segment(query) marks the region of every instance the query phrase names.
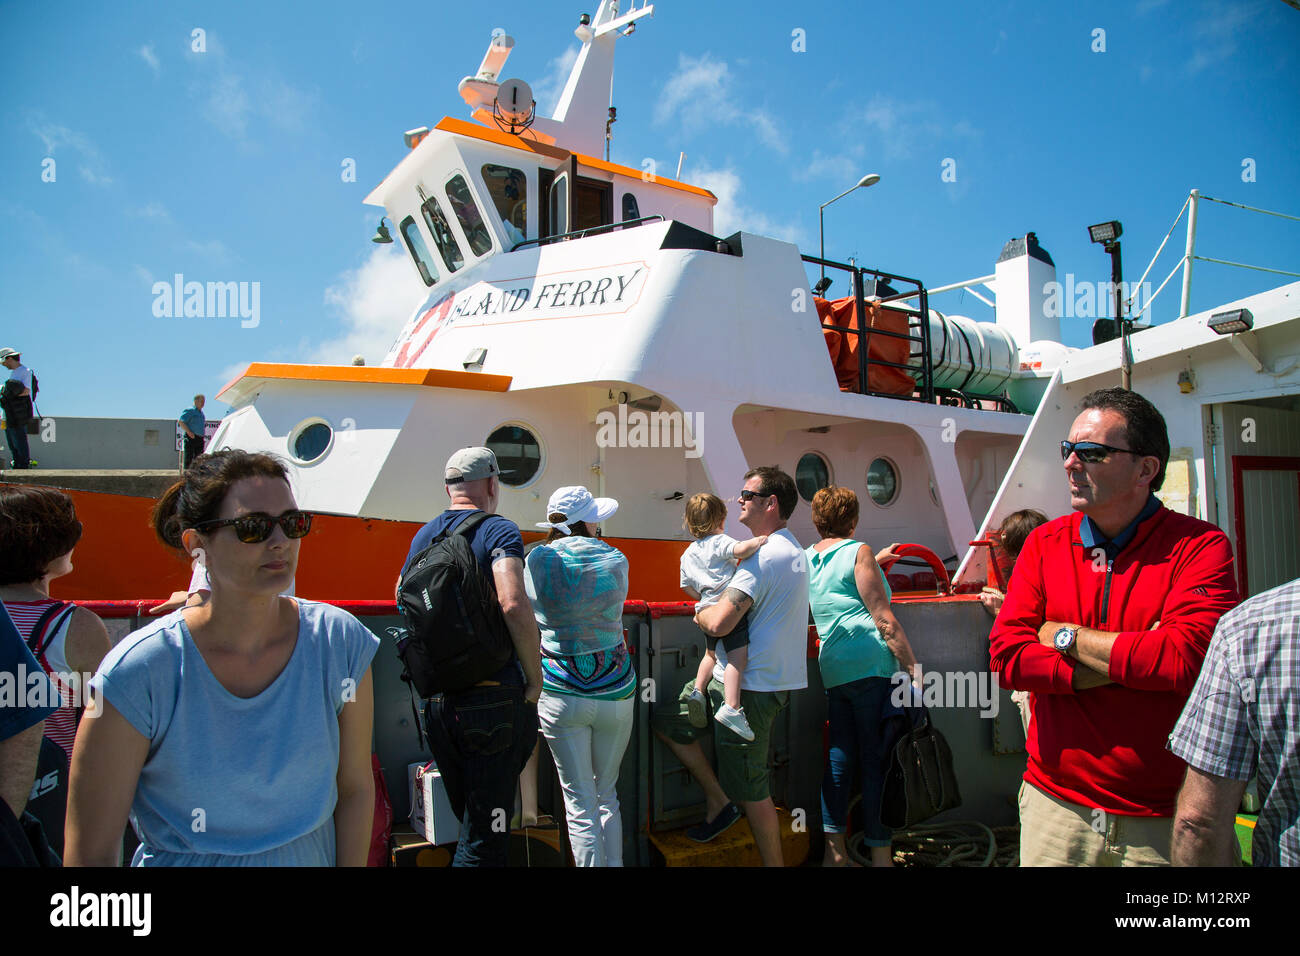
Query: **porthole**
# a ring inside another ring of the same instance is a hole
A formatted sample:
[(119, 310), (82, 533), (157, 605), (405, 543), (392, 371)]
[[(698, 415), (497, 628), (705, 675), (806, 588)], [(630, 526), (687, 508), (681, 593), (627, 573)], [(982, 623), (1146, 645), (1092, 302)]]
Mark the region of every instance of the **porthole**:
[(798, 492), (801, 498), (807, 502), (811, 502), (817, 491), (830, 485), (831, 481), (829, 465), (824, 457), (817, 453), (811, 452), (802, 456), (797, 464), (795, 479)]
[(520, 487), (529, 483), (540, 472), (541, 458), (541, 446), (532, 431), (523, 425), (511, 424), (499, 427), (490, 434), (485, 443), (495, 454), (501, 471), (500, 482), (508, 486)]
[(896, 467), (889, 459), (881, 457), (874, 460), (868, 468), (866, 479), (867, 492), (873, 501), (879, 506), (887, 506), (893, 503), (897, 496), (898, 490), (898, 475)]
[(333, 436), (333, 431), (330, 425), (321, 418), (307, 420), (299, 425), (290, 438), (288, 444), (290, 452), (296, 461), (301, 464), (310, 464), (324, 457), (330, 447)]

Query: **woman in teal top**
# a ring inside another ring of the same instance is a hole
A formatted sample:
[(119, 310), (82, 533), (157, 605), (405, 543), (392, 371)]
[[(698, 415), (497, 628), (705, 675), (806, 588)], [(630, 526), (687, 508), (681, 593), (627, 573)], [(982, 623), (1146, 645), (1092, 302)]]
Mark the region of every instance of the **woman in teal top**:
[(634, 713), (636, 677), (623, 638), (622, 613), (628, 590), (628, 561), (620, 551), (598, 538), (597, 523), (611, 516), (619, 506), (614, 499), (594, 498), (586, 488), (574, 486), (557, 489), (548, 503), (548, 520), (538, 526), (551, 529), (547, 540), (528, 554), (525, 564), (525, 587), (537, 618), (542, 644), (543, 690), (538, 706), (539, 724), (552, 752), (563, 791), (572, 849), (577, 866), (622, 866), (621, 812), (616, 790), (619, 769), (630, 738)]
[(891, 592), (869, 546), (851, 539), (859, 517), (857, 496), (847, 488), (829, 487), (818, 491), (812, 503), (814, 525), (823, 539), (808, 549), (810, 604), (820, 640), (819, 663), (828, 700), (829, 757), (822, 788), (823, 827), (826, 845), (823, 866), (848, 866), (845, 836), (854, 771), (861, 770), (865, 846), (869, 846), (873, 866), (892, 866), (889, 830), (880, 825), (878, 812), (887, 756), (879, 730), (884, 706), (893, 687), (892, 676), (900, 671), (918, 673), (918, 665), (902, 628), (889, 608)]

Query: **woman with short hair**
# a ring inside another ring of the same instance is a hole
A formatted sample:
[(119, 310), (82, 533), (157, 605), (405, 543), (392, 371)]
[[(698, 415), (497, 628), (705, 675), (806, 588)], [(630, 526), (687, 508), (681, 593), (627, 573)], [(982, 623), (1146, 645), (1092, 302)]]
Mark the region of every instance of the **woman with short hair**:
[(880, 823), (879, 808), (888, 755), (880, 730), (882, 714), (891, 692), (893, 675), (902, 670), (919, 676), (919, 666), (904, 631), (890, 609), (891, 592), (869, 546), (852, 538), (859, 517), (858, 497), (848, 488), (829, 487), (818, 490), (812, 501), (813, 522), (822, 540), (807, 549), (810, 603), (820, 640), (819, 664), (828, 702), (829, 755), (822, 788), (823, 829), (826, 841), (823, 866), (850, 865), (845, 838), (854, 771), (861, 771), (863, 840), (874, 866), (892, 866), (890, 831)]
[(369, 668), (379, 640), (352, 615), (331, 606), (280, 595), (295, 574), (302, 537), (310, 530), (312, 515), (297, 508), (284, 464), (270, 455), (225, 450), (200, 456), (154, 507), (153, 523), (158, 539), (205, 564), (211, 581), (211, 598), (199, 606), (182, 608), (126, 637), (109, 653), (92, 685), (102, 712), (81, 729), (73, 755), (67, 862), (72, 865), (115, 865), (117, 838), (131, 810), (140, 840), (132, 865), (365, 865), (373, 820), (374, 786), (371, 764), (372, 680)]
[(622, 553), (599, 538), (597, 523), (613, 515), (619, 504), (612, 498), (594, 498), (585, 487), (571, 486), (556, 490), (547, 505), (548, 520), (537, 525), (551, 530), (546, 540), (528, 554), (525, 564), (525, 584), (541, 633), (543, 691), (537, 707), (541, 729), (552, 751), (563, 792), (573, 854), (577, 866), (622, 866), (622, 816), (616, 790), (620, 765), (631, 735), (637, 679), (623, 638), (622, 613), (628, 590), (628, 561)]
[(112, 645), (104, 622), (91, 611), (51, 597), (50, 584), (73, 571), (72, 557), (83, 531), (71, 497), (58, 489), (39, 486), (0, 485), (0, 596), (25, 642), (58, 689), (59, 709), (46, 718), (41, 756), (37, 767), (38, 792), (27, 808), (40, 820), (47, 839), (56, 853), (63, 854), (69, 766), (84, 704), (85, 685)]

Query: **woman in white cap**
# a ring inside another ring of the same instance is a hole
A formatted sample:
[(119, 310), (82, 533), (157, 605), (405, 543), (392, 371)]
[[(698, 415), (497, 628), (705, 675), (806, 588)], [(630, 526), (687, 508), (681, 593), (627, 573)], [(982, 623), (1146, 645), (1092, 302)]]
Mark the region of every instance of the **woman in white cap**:
[(622, 826), (616, 787), (619, 769), (632, 730), (636, 676), (623, 639), (622, 612), (628, 589), (628, 561), (620, 551), (599, 539), (597, 523), (613, 515), (619, 504), (612, 498), (594, 498), (586, 488), (574, 485), (556, 490), (548, 504), (548, 520), (537, 525), (551, 530), (547, 539), (526, 557), (525, 586), (536, 615), (542, 642), (543, 691), (538, 706), (539, 723), (553, 754), (563, 790), (573, 853), (578, 866), (622, 866)]

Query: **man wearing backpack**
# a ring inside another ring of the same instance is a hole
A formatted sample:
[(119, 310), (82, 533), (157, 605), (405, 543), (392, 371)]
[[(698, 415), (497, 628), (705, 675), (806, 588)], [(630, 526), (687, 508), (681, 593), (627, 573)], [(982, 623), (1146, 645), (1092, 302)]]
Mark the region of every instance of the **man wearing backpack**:
[(489, 515), (467, 533), (471, 550), (490, 585), (487, 600), (498, 606), (512, 646), (505, 664), (472, 684), (434, 694), (426, 701), (424, 718), (430, 745), (454, 812), (461, 819), (461, 831), (453, 866), (506, 866), (517, 780), (538, 738), (537, 701), (541, 693), (540, 636), (524, 586), (522, 537), (516, 524), (496, 514), (500, 470), (494, 453), (486, 447), (461, 448), (446, 462), (445, 486), (450, 502), (448, 509), (416, 532), (398, 586), (419, 557), (446, 532), (452, 533), (480, 511)]
[(11, 348), (2, 348), (0, 352), (0, 362), (10, 370), (10, 377), (4, 384), (0, 397), (6, 419), (5, 432), (12, 455), (14, 469), (28, 469), (30, 465), (27, 425), (33, 417), (34, 380), (31, 371), (21, 364), (21, 354)]

